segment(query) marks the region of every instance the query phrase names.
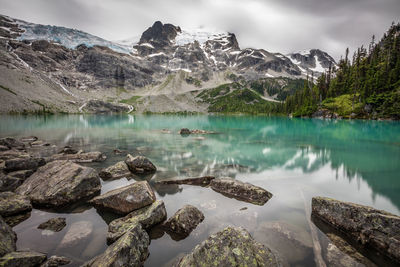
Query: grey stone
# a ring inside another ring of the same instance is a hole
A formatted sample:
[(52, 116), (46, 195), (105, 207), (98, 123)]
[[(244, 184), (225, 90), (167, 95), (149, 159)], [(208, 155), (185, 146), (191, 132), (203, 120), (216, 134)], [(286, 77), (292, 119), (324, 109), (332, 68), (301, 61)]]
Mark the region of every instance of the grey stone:
[(204, 216), (202, 212), (195, 207), (190, 205), (186, 205), (180, 209), (170, 218), (164, 223), (164, 227), (169, 231), (175, 234), (184, 238), (190, 234), (197, 226), (200, 223), (204, 220)]
[(16, 235), (8, 224), (4, 221), (2, 217), (0, 215), (0, 257), (1, 257), (8, 253), (12, 252), (16, 250), (16, 241), (17, 237)]
[(126, 157), (125, 162), (127, 165), (130, 171), (135, 174), (143, 174), (152, 173), (156, 171), (157, 169), (153, 163), (147, 158), (143, 156), (139, 156), (133, 157), (132, 155), (128, 154)]
[(20, 266), (29, 267), (34, 267), (38, 266), (43, 262), (46, 260), (46, 255), (42, 253), (31, 251), (18, 251), (16, 252), (11, 252), (5, 255), (1, 258), (0, 259), (0, 266), (15, 267), (22, 267)]
[(0, 195), (0, 215), (4, 217), (9, 216), (15, 215), (28, 212), (32, 210), (32, 206), (30, 201), (28, 197), (24, 196), (11, 192), (1, 192)]
[(66, 225), (66, 219), (62, 217), (58, 217), (56, 218), (52, 218), (45, 222), (41, 223), (38, 227), (38, 229), (46, 230), (50, 230), (54, 232), (58, 232), (62, 230)]

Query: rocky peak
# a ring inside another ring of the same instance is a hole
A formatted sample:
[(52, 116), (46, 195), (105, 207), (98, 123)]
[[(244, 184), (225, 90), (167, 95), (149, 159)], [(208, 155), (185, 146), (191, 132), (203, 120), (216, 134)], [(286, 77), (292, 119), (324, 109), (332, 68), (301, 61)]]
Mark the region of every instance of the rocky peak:
[(334, 59), (327, 53), (319, 49), (310, 49), (287, 55), (290, 59), (295, 64), (301, 69), (303, 73), (310, 73), (312, 72), (318, 75), (321, 73), (328, 71), (329, 67), (335, 67), (336, 63)]
[(181, 31), (180, 27), (175, 26), (171, 24), (164, 24), (160, 21), (156, 21), (154, 24), (145, 31), (143, 33), (140, 39), (139, 44), (142, 44), (147, 43), (151, 45), (155, 48), (162, 48), (166, 46), (170, 45), (177, 35)]

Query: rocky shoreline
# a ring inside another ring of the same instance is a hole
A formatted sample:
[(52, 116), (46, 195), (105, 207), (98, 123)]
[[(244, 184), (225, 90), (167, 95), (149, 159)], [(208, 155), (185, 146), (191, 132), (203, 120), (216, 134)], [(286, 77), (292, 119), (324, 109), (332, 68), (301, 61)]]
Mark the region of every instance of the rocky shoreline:
[[(0, 266), (57, 266), (69, 264), (73, 259), (31, 251), (17, 251), (16, 241), (18, 237), (11, 228), (29, 217), (29, 212), (34, 208), (49, 207), (53, 208), (66, 207), (79, 202), (85, 202), (99, 210), (114, 213), (118, 218), (108, 222), (107, 242), (108, 248), (101, 254), (86, 262), (83, 266), (142, 266), (149, 255), (150, 231), (159, 226), (175, 240), (183, 240), (204, 221), (205, 217), (200, 207), (184, 205), (169, 218), (164, 202), (157, 199), (152, 187), (147, 181), (139, 181), (101, 194), (101, 178), (105, 180), (114, 180), (131, 175), (153, 173), (157, 172), (157, 168), (147, 157), (128, 154), (124, 160), (99, 171), (81, 164), (104, 161), (108, 158), (101, 152), (88, 152), (80, 151), (68, 146), (61, 149), (35, 137), (27, 137), (19, 140), (10, 138), (0, 138)], [(312, 218), (320, 220), (350, 238), (350, 243), (330, 233), (326, 233), (331, 241), (322, 248), (327, 255), (324, 259), (328, 265), (359, 266), (376, 266), (371, 262), (383, 258), (385, 262), (400, 264), (400, 217), (389, 213), (364, 206), (316, 196), (312, 201)], [(287, 257), (292, 257), (297, 254), (287, 255), (279, 251), (279, 247), (273, 240), (278, 236), (288, 241), (287, 246), (296, 244), (294, 249), (302, 249), (301, 255), (310, 254), (316, 241), (306, 241), (292, 226), (279, 222), (266, 222), (261, 225), (259, 230), (269, 235), (255, 235), (264, 237), (268, 240), (261, 245), (245, 228), (233, 226), (224, 227), (196, 246), (191, 252), (176, 259), (173, 266), (287, 266)], [(177, 185), (181, 184), (206, 187), (225, 196), (256, 205), (265, 205), (274, 195), (263, 188), (226, 177), (203, 176), (180, 179), (168, 179), (155, 182), (153, 186), (162, 185)], [(80, 242), (76, 235), (88, 227), (83, 221), (72, 224), (62, 242), (66, 246), (75, 246)], [(55, 232), (61, 231), (67, 225), (64, 217), (56, 217), (43, 222), (37, 227), (46, 231)], [(376, 252), (375, 258), (368, 259), (359, 248), (367, 248)], [(206, 134), (211, 132), (186, 129), (183, 134)]]

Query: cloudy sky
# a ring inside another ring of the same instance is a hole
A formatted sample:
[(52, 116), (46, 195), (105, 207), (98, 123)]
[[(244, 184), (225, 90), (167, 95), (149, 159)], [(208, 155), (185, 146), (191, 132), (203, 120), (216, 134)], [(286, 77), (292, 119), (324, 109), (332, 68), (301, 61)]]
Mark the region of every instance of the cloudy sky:
[(155, 21), (160, 20), (164, 23), (168, 22), (186, 28), (197, 28), (202, 27), (235, 33), (242, 48), (248, 47), (263, 48), (272, 52), (286, 53), (311, 48), (319, 48), (328, 52), (337, 59), (343, 54), (346, 46), (352, 50), (363, 44), (367, 44), (374, 33), (379, 39), (393, 21), (400, 22), (400, 0), (78, 0), (0, 0), (0, 13), (36, 23), (57, 25), (79, 29), (109, 40), (120, 40), (139, 35)]

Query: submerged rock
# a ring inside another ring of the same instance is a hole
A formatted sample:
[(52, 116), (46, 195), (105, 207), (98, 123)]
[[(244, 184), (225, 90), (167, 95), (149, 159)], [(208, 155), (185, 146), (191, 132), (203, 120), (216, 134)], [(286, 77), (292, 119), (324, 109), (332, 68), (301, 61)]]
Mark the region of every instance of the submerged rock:
[(116, 189), (108, 192), (102, 195), (93, 198), (90, 202), (97, 208), (108, 210), (115, 213), (124, 215), (141, 208), (151, 204), (156, 200), (156, 196), (147, 181), (140, 181), (121, 188)]
[(163, 200), (158, 200), (152, 204), (143, 208), (134, 211), (130, 213), (125, 217), (114, 220), (109, 224), (107, 238), (107, 243), (112, 243), (116, 241), (120, 237), (136, 225), (140, 223), (145, 230), (153, 226), (162, 222), (167, 218), (167, 214)]
[(17, 237), (16, 235), (8, 224), (4, 221), (2, 217), (0, 215), (0, 257), (1, 257), (8, 253), (12, 252), (16, 250), (16, 241)]
[(179, 179), (171, 179), (167, 180), (157, 181), (156, 184), (181, 184), (194, 185), (205, 186), (209, 185), (212, 180), (216, 178), (213, 176), (204, 176), (202, 177), (198, 177)]
[(33, 204), (44, 206), (63, 206), (94, 195), (100, 192), (101, 187), (100, 180), (95, 170), (89, 167), (84, 167), (70, 161), (53, 161), (41, 167), (20, 186), (16, 191), (17, 193), (29, 196)]
[(29, 267), (34, 267), (38, 266), (43, 262), (46, 260), (46, 255), (42, 253), (31, 251), (19, 251), (17, 252), (12, 252), (5, 255), (1, 258), (0, 259), (0, 266), (15, 267), (22, 267), (20, 266)]
[(226, 178), (217, 178), (211, 181), (210, 185), (213, 190), (229, 197), (232, 197), (236, 199), (258, 205), (264, 205), (272, 196), (272, 194), (266, 190), (260, 187), (253, 185), (249, 183), (245, 183), (228, 177)]
[(93, 231), (93, 223), (89, 221), (80, 221), (73, 223), (68, 230), (62, 240), (59, 246), (63, 248), (68, 247), (73, 247), (80, 243), (84, 240), (89, 238)]
[(52, 256), (44, 262), (40, 267), (56, 267), (69, 264), (72, 261), (67, 258), (62, 256)]
[(400, 217), (381, 210), (370, 207), (323, 197), (314, 197), (312, 200), (312, 215), (344, 233), (351, 239), (360, 243), (364, 246), (375, 250), (394, 261), (400, 264)]
[(114, 243), (106, 249), (104, 253), (98, 256), (82, 266), (88, 267), (91, 266), (95, 267), (102, 266), (143, 266), (144, 261), (146, 260), (149, 254), (148, 249), (150, 242), (149, 237), (145, 230), (143, 230), (140, 224), (137, 224), (126, 233)]
[(124, 161), (120, 161), (115, 164), (104, 169), (99, 172), (99, 176), (104, 179), (106, 180), (110, 180), (117, 179), (123, 177), (130, 176), (131, 174), (130, 170), (129, 170), (127, 165)]
[(31, 158), (20, 158), (10, 159), (5, 161), (5, 166), (4, 170), (7, 172), (12, 172), (22, 170), (36, 170), (41, 166), (45, 165), (46, 163), (44, 158), (35, 158), (29, 157)]
[(85, 152), (73, 154), (55, 154), (51, 156), (48, 158), (48, 162), (54, 161), (57, 160), (68, 160), (77, 163), (103, 162), (106, 158), (106, 156), (102, 153), (97, 151), (93, 151), (95, 152)]
[(25, 196), (20, 195), (12, 192), (3, 192), (1, 193), (0, 194), (0, 215), (4, 217), (28, 212), (32, 210), (32, 206), (30, 200)]
[(135, 174), (143, 174), (152, 173), (156, 171), (157, 169), (153, 163), (147, 158), (143, 156), (139, 156), (133, 157), (132, 155), (128, 154), (126, 157), (125, 162), (127, 165), (130, 171)]
[(54, 232), (58, 232), (62, 230), (66, 225), (66, 218), (60, 217), (56, 217), (58, 218), (52, 218), (45, 222), (40, 224), (37, 229), (50, 230)]
[(282, 265), (278, 257), (267, 247), (255, 241), (247, 231), (240, 227), (227, 227), (221, 231), (208, 237), (207, 239), (193, 249), (191, 253), (186, 255), (177, 262), (174, 266), (213, 266), (217, 267), (224, 266), (282, 266)]
[(179, 134), (184, 135), (190, 135), (191, 133), (191, 131), (187, 128), (182, 128), (179, 132)]
[(197, 226), (200, 223), (204, 220), (204, 216), (202, 212), (195, 207), (190, 205), (186, 205), (180, 209), (170, 218), (164, 223), (164, 227), (169, 231), (178, 236), (184, 238), (188, 236)]

